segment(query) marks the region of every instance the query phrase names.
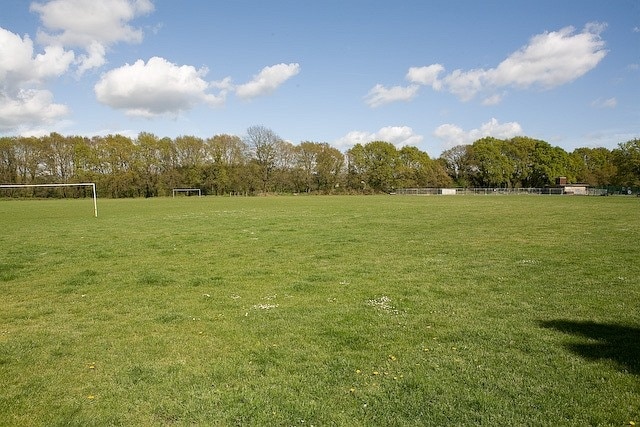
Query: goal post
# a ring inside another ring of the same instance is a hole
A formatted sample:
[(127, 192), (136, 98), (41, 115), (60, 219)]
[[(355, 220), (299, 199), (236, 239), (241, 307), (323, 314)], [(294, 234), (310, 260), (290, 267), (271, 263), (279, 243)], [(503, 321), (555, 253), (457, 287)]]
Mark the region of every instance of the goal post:
[(55, 184), (4, 184), (0, 185), (0, 189), (5, 188), (25, 188), (48, 187), (91, 187), (92, 191), (93, 202), (94, 208), (94, 217), (98, 217), (97, 204), (97, 198), (96, 187), (95, 183), (57, 183)]
[(172, 197), (176, 198), (175, 197), (177, 193), (185, 193), (188, 195), (193, 192), (198, 194), (198, 197), (201, 197), (201, 189), (199, 188), (174, 188), (172, 191)]

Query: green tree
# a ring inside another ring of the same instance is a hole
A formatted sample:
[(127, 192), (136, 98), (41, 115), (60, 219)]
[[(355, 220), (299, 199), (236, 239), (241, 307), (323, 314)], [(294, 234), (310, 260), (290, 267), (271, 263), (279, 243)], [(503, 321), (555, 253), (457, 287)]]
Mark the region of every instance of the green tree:
[(181, 136), (176, 138), (174, 143), (175, 149), (176, 166), (180, 181), (180, 186), (199, 188), (202, 186), (203, 169), (206, 156), (204, 139), (193, 136)]
[(295, 169), (294, 180), (296, 181), (297, 187), (308, 193), (316, 189), (315, 178), (319, 148), (318, 144), (308, 141), (304, 141), (297, 145), (294, 150), (295, 154)]
[(137, 189), (146, 197), (151, 197), (160, 195), (160, 188), (159, 184), (162, 173), (166, 170), (167, 166), (163, 165), (161, 151), (160, 138), (152, 133), (141, 132), (135, 141), (136, 145), (135, 171), (138, 178), (137, 180), (141, 188)]
[(544, 143), (541, 141), (526, 137), (518, 136), (504, 142), (501, 146), (503, 154), (508, 158), (512, 165), (511, 174), (509, 178), (511, 188), (518, 188), (520, 187), (527, 188), (531, 187), (531, 176), (533, 161), (533, 154), (538, 143)]
[(428, 155), (420, 150), (416, 147), (405, 146), (399, 150), (395, 169), (396, 185), (401, 188), (429, 187), (425, 179), (421, 179), (424, 175), (424, 169), (428, 167), (430, 159)]
[(237, 192), (241, 186), (240, 181), (239, 172), (245, 167), (247, 160), (247, 148), (245, 144), (239, 137), (225, 134), (220, 134), (207, 139), (205, 145), (205, 150), (210, 163), (206, 165), (204, 172), (204, 184), (212, 194), (223, 194)]
[[(43, 150), (42, 163), (43, 174), (47, 176), (48, 181), (66, 183), (74, 178), (75, 168), (75, 145), (78, 139), (71, 137), (65, 137), (57, 133), (53, 132), (41, 138)], [(72, 190), (66, 189), (57, 189), (55, 193), (62, 194), (66, 194)]]
[(216, 135), (206, 140), (205, 149), (207, 156), (213, 163), (217, 163), (229, 166), (237, 164), (243, 164), (246, 162), (247, 154), (247, 147), (240, 137), (226, 134), (219, 134), (221, 135)]
[(16, 144), (16, 137), (0, 137), (0, 183), (16, 183), (17, 179), (17, 161), (14, 148)]
[(559, 147), (554, 147), (543, 141), (537, 141), (536, 145), (531, 157), (532, 162), (531, 166), (530, 179), (531, 187), (543, 187), (553, 185), (557, 177), (565, 176), (569, 182), (575, 182), (575, 170), (574, 163), (568, 153)]
[(409, 146), (405, 146), (400, 149), (398, 155), (398, 160), (396, 166), (396, 182), (397, 186), (402, 188), (423, 187), (421, 188), (451, 186), (453, 182), (442, 165), (442, 164), (431, 159), (426, 152), (421, 151), (417, 147)]
[(368, 180), (368, 171), (364, 146), (358, 142), (346, 152), (347, 168), (347, 187), (353, 190), (365, 190), (366, 184)]
[(398, 163), (399, 154), (395, 146), (391, 143), (380, 141), (373, 141), (365, 146), (366, 157), (369, 168), (368, 178), (369, 184), (374, 190), (387, 192), (396, 187), (396, 170)]
[(340, 151), (326, 143), (319, 143), (308, 141), (304, 141), (294, 147), (293, 179), (298, 189), (305, 192), (320, 191), (326, 193), (332, 192), (339, 183), (344, 163), (344, 156)]
[(176, 188), (182, 185), (181, 182), (182, 177), (179, 172), (179, 164), (178, 162), (176, 148), (173, 140), (167, 137), (163, 137), (158, 142), (158, 153), (160, 160), (160, 166), (161, 172), (159, 186), (159, 193), (163, 195), (170, 195), (173, 188)]
[(471, 181), (473, 185), (480, 187), (508, 187), (514, 168), (510, 160), (503, 152), (504, 141), (491, 137), (486, 137), (474, 142), (469, 148), (469, 161), (471, 173)]
[(296, 158), (295, 146), (292, 144), (283, 140), (278, 140), (275, 146), (276, 150), (275, 167), (272, 181), (272, 188), (278, 192), (296, 192), (297, 190), (295, 184), (294, 173)]
[(36, 178), (40, 176), (41, 166), (44, 160), (45, 150), (41, 139), (36, 137), (20, 137), (16, 139), (15, 152), (15, 157), (17, 169), (17, 179), (19, 184), (32, 184), (37, 183)]
[(318, 143), (317, 147), (315, 167), (315, 179), (318, 190), (328, 193), (333, 191), (340, 184), (345, 162), (345, 156), (336, 148), (332, 147), (327, 143)]
[(99, 177), (100, 161), (98, 158), (98, 151), (95, 146), (97, 142), (95, 138), (92, 139), (75, 135), (73, 144), (74, 150), (74, 177), (80, 182), (97, 182)]
[(358, 144), (354, 146), (347, 152), (348, 160), (348, 167), (349, 181), (353, 189), (358, 189), (360, 183), (362, 190), (370, 189), (377, 192), (382, 191), (387, 192), (393, 190), (396, 186), (396, 169), (399, 156), (398, 152), (394, 145), (390, 143), (382, 141), (373, 141), (364, 145)]
[(282, 140), (274, 131), (263, 126), (257, 125), (248, 128), (245, 138), (245, 142), (253, 161), (257, 167), (255, 169), (258, 173), (262, 184), (260, 189), (264, 192), (270, 191), (272, 184), (272, 176), (278, 164), (278, 150)]
[(175, 154), (177, 165), (177, 167), (188, 168), (198, 167), (203, 164), (206, 156), (204, 140), (201, 138), (193, 136), (180, 136), (176, 138), (174, 143), (175, 147)]
[(629, 141), (619, 144), (617, 148), (613, 150), (613, 159), (618, 171), (616, 178), (616, 182), (618, 185), (640, 187), (640, 139), (634, 139)]
[(456, 185), (463, 187), (469, 186), (470, 182), (470, 170), (469, 145), (459, 145), (443, 151), (439, 159), (441, 160), (446, 172)]
[(134, 164), (136, 156), (136, 148), (131, 138), (119, 134), (102, 137), (95, 137), (96, 148), (101, 176), (99, 183), (102, 191), (111, 197), (132, 197), (138, 195), (136, 183), (136, 175), (134, 169)]
[(571, 155), (577, 167), (577, 172), (576, 176), (577, 182), (585, 183), (597, 187), (604, 187), (614, 184), (617, 169), (614, 163), (614, 157), (612, 152), (606, 148), (579, 148), (574, 150)]

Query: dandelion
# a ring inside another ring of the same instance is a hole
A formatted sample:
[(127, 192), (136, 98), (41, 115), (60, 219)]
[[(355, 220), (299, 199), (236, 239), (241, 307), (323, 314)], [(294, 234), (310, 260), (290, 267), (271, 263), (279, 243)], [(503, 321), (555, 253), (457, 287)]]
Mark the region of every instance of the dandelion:
[(356, 371), (357, 374), (360, 374), (361, 372), (360, 368), (359, 370), (358, 368)]
[(377, 371), (373, 371), (373, 375), (377, 376), (378, 374), (379, 376), (379, 372)]
[(87, 399), (91, 400), (95, 399), (95, 396), (93, 395), (89, 395), (88, 394)]

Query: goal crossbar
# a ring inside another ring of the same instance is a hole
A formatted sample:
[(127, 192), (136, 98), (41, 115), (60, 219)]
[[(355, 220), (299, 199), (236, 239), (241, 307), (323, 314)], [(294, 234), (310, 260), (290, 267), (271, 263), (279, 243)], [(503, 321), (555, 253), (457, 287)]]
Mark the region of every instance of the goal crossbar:
[(94, 217), (98, 217), (97, 204), (97, 200), (96, 187), (95, 183), (59, 183), (57, 184), (4, 184), (0, 185), (0, 188), (23, 188), (46, 187), (87, 187), (87, 186), (92, 188), (92, 192), (94, 208)]

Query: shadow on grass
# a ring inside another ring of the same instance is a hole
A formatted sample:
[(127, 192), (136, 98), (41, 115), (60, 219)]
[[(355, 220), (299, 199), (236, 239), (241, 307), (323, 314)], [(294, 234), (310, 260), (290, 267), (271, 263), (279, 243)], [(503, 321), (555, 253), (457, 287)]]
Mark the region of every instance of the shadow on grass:
[(590, 360), (607, 359), (614, 361), (623, 369), (632, 374), (640, 375), (640, 328), (613, 324), (605, 324), (587, 321), (554, 320), (540, 322), (540, 326), (587, 339), (583, 342), (566, 344), (566, 347), (580, 356)]

